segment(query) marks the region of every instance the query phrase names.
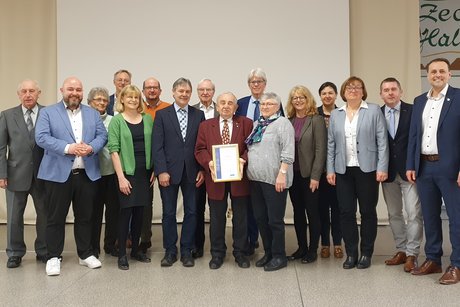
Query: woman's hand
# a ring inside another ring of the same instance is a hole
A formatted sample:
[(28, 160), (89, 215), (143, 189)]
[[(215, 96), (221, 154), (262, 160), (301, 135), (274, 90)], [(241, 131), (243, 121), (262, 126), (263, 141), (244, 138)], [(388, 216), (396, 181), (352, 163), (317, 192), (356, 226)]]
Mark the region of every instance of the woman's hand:
[(122, 178), (118, 178), (119, 184), (119, 188), (122, 193), (126, 195), (129, 195), (131, 191), (132, 187), (130, 183), (125, 177), (120, 177)]
[(279, 172), (277, 178), (276, 177), (275, 190), (278, 192), (283, 192), (286, 188), (286, 174)]
[(319, 188), (319, 181), (312, 179), (311, 178), (309, 187), (313, 194), (316, 190), (320, 189)]
[(326, 177), (329, 184), (335, 186), (336, 184), (336, 174), (334, 173), (330, 173), (326, 175), (328, 176)]

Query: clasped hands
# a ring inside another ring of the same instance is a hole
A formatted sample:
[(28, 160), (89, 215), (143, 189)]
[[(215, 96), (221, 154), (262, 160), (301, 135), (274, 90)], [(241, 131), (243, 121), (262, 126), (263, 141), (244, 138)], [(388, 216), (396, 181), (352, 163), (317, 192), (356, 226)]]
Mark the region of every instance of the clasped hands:
[(84, 157), (87, 156), (93, 152), (93, 148), (89, 145), (83, 142), (79, 143), (75, 143), (71, 144), (70, 145), (68, 149), (68, 154)]

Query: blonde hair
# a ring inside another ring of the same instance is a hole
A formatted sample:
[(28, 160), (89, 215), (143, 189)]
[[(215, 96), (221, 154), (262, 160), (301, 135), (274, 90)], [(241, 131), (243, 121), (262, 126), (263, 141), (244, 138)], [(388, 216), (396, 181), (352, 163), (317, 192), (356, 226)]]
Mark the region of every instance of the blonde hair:
[(287, 118), (291, 118), (295, 117), (296, 113), (296, 111), (293, 105), (293, 99), (294, 95), (303, 96), (306, 98), (306, 116), (311, 116), (319, 113), (316, 106), (316, 102), (313, 96), (306, 86), (298, 85), (292, 88), (289, 94), (289, 96), (287, 106)]
[(120, 113), (124, 112), (124, 105), (122, 102), (123, 98), (128, 94), (129, 94), (133, 93), (138, 95), (139, 99), (139, 104), (137, 110), (140, 113), (144, 113), (144, 103), (142, 97), (141, 91), (134, 85), (127, 85), (122, 89), (116, 102), (115, 110)]

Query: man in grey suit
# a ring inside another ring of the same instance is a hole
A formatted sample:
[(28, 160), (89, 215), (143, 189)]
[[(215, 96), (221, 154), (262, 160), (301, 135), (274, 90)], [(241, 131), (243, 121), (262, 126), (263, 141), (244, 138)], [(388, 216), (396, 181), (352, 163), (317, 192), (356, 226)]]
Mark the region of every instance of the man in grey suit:
[[(196, 220), (195, 243), (195, 247), (191, 254), (195, 258), (199, 258), (203, 256), (203, 251), (205, 239), (205, 233), (204, 220), (206, 201), (206, 188), (204, 184), (197, 188), (196, 203)], [(198, 84), (197, 88), (198, 96), (200, 101), (196, 104), (191, 106), (204, 112), (206, 120), (220, 116), (219, 115), (213, 97), (215, 93), (215, 86), (210, 79), (202, 79)]]
[(41, 107), (37, 102), (41, 92), (38, 83), (32, 80), (24, 80), (19, 84), (17, 92), (21, 105), (3, 111), (0, 115), (0, 187), (6, 190), (7, 214), (7, 247), (6, 252), (8, 257), (7, 268), (15, 268), (20, 266), (22, 259), (26, 252), (26, 246), (24, 242), (24, 222), (23, 217), (28, 197), (32, 196), (37, 216), (36, 223), (36, 230), (37, 236), (35, 242), (36, 260), (46, 261), (47, 251), (45, 239), (46, 223), (43, 182), (37, 179), (38, 168), (44, 151), (35, 144), (34, 134), (35, 124)]

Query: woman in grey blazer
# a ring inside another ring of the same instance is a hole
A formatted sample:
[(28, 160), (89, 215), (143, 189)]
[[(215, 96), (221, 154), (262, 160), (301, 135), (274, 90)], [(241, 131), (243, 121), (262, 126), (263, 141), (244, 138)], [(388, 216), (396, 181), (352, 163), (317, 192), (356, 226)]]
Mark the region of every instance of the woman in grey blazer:
[[(319, 191), (318, 191), (321, 175), (325, 168), (327, 136), (327, 132), (324, 120), (318, 113), (313, 95), (305, 86), (295, 86), (289, 93), (287, 108), (287, 113), (295, 131), (295, 160), (293, 166), (294, 172), (293, 183), (289, 191), (294, 213), (294, 223), (298, 245), (298, 249), (287, 259), (292, 260), (301, 258), (302, 263), (310, 263), (317, 260), (317, 251), (321, 229), (319, 211)], [(310, 240), (309, 245), (307, 238), (307, 216)]]
[[(377, 231), (377, 217), (376, 208), (378, 200), (379, 182), (385, 181), (387, 177), (389, 154), (385, 119), (378, 105), (366, 102), (367, 94), (364, 82), (359, 78), (354, 76), (347, 79), (341, 86), (340, 95), (346, 103), (343, 107), (336, 109), (332, 112), (328, 132), (327, 169), (327, 179), (330, 184), (337, 186), (337, 195), (339, 202), (341, 224), (347, 257), (343, 265), (344, 270), (353, 268), (364, 269), (370, 267)], [(358, 261), (358, 242), (360, 241), (356, 219), (357, 201), (359, 202), (359, 210), (361, 217), (360, 233), (361, 237), (360, 250), (361, 256)]]

